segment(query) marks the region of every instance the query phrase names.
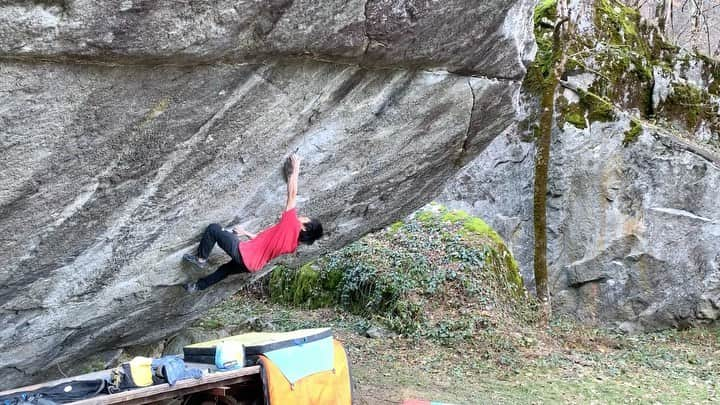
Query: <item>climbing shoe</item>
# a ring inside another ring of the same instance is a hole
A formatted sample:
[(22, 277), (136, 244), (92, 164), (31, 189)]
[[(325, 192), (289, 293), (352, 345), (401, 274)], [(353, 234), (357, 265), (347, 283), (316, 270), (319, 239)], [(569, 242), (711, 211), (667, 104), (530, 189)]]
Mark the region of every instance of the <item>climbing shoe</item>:
[(194, 293), (198, 291), (198, 287), (197, 284), (198, 283), (193, 282), (189, 283), (183, 284), (183, 288), (189, 293)]
[(183, 260), (192, 264), (201, 270), (207, 267), (207, 261), (201, 262), (195, 255), (189, 254), (187, 254), (187, 253), (183, 255)]

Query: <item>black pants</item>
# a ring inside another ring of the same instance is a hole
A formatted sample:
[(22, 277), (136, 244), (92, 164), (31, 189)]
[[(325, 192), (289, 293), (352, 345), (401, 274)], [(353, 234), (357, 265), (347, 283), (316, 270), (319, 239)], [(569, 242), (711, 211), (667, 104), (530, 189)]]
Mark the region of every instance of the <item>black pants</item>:
[(197, 286), (199, 290), (203, 290), (232, 274), (248, 272), (238, 248), (239, 239), (234, 233), (223, 230), (221, 225), (214, 223), (207, 227), (203, 235), (197, 252), (197, 256), (206, 260), (216, 243), (222, 249), (233, 259), (219, 267), (215, 272), (197, 281)]

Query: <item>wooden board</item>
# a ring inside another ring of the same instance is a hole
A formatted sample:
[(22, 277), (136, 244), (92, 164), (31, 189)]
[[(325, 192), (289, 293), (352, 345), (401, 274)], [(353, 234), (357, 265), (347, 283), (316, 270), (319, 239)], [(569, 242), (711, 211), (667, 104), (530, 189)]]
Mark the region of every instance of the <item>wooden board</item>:
[(173, 387), (168, 384), (160, 384), (110, 395), (104, 395), (85, 400), (74, 402), (72, 404), (93, 405), (122, 403), (127, 404), (144, 404), (209, 390), (217, 387), (228, 386), (251, 380), (255, 378), (259, 378), (260, 370), (260, 366), (252, 366), (230, 371), (209, 374), (200, 379), (191, 379), (178, 381)]
[[(260, 366), (245, 367), (240, 369), (222, 372), (214, 372), (217, 370), (214, 366), (210, 367), (206, 364), (187, 362), (187, 367), (195, 367), (210, 371), (210, 374), (206, 374), (200, 379), (179, 380), (173, 387), (166, 383), (132, 390), (110, 395), (101, 395), (81, 401), (73, 402), (73, 404), (113, 404), (120, 403), (143, 404), (208, 390), (218, 387), (227, 386), (257, 379), (259, 380)], [(18, 388), (0, 392), (0, 396), (21, 392), (33, 391), (39, 388), (53, 386), (71, 381), (102, 379), (109, 379), (110, 369), (86, 374)]]

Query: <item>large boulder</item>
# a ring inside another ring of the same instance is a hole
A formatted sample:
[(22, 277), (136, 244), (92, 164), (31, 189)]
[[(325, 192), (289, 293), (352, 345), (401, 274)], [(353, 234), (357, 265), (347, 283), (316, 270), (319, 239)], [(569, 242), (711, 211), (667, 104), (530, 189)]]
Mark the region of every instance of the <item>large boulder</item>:
[[(283, 207), (285, 187), (279, 169), (284, 157), (295, 150), (303, 157), (299, 203), (301, 212), (321, 218), (328, 233), (326, 240), (294, 259), (300, 261), (339, 247), (408, 214), (431, 199), (464, 162), (474, 157), (499, 133), (514, 122), (519, 81), (533, 52), (530, 1), (268, 1), (264, 2), (123, 0), (119, 1), (45, 0), (3, 2), (0, 6), (0, 168), (0, 225), (3, 250), (0, 261), (0, 388), (32, 382), (41, 370), (115, 348), (155, 341), (176, 332), (237, 289), (244, 279), (235, 277), (202, 294), (188, 295), (179, 284), (200, 275), (180, 265), (182, 253), (192, 251), (204, 227), (212, 222), (241, 223), (254, 230), (273, 223)], [(216, 264), (225, 259), (220, 253), (211, 259)]]
[[(720, 319), (720, 206), (717, 202), (717, 190), (720, 185), (720, 155), (654, 127), (644, 127), (635, 142), (626, 146), (622, 143), (630, 124), (626, 119), (579, 130), (569, 125), (553, 133), (548, 202), (548, 251), (549, 281), (555, 309), (588, 324), (611, 326), (630, 332), (686, 327)], [(522, 270), (527, 286), (533, 285), (533, 229), (532, 214), (533, 144), (510, 135), (498, 138), (448, 185), (440, 200), (451, 207), (462, 208), (485, 218), (510, 244)]]
[[(616, 0), (582, 0), (569, 4), (572, 34), (563, 45), (569, 54), (561, 85), (556, 89), (547, 199), (547, 252), (549, 281), (554, 309), (589, 324), (617, 327), (628, 332), (635, 332), (710, 323), (720, 318), (720, 206), (717, 199), (720, 175), (720, 61), (666, 44), (658, 28), (646, 23), (638, 10)], [(533, 191), (535, 144), (520, 126), (495, 139), (487, 149), (450, 182), (439, 200), (450, 207), (460, 207), (486, 219), (507, 240), (520, 263), (527, 286), (533, 288)], [(533, 64), (524, 85), (530, 101), (538, 83), (532, 83)], [(545, 30), (545, 39), (552, 35), (552, 30), (539, 25), (536, 34)], [(537, 9), (548, 13), (547, 2)], [(526, 109), (533, 113), (533, 102)]]
[(0, 11), (0, 55), (26, 59), (54, 59), (74, 63), (86, 61), (128, 64), (196, 64), (262, 61), (284, 58), (309, 57), (320, 60), (406, 68), (430, 67), (497, 78), (521, 78), (526, 70), (521, 60), (532, 59), (533, 45), (530, 16), (531, 0), (452, 1), (436, 2), (421, 0), (286, 0), (252, 1), (210, 0), (199, 1), (153, 0), (31, 0), (3, 2)]

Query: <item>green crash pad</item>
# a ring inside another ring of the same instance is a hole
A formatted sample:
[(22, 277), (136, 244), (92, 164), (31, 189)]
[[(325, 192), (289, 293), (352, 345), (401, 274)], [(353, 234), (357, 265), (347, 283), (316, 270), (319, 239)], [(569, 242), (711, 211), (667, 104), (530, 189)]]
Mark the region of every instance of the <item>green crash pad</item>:
[(245, 357), (247, 365), (254, 364), (258, 355), (276, 350), (313, 342), (333, 336), (330, 328), (316, 328), (314, 329), (304, 329), (288, 332), (279, 332), (275, 333), (261, 332), (254, 332), (185, 346), (183, 352), (185, 361), (212, 364), (215, 362), (215, 349), (218, 344), (224, 342), (229, 342), (242, 343), (245, 349)]

